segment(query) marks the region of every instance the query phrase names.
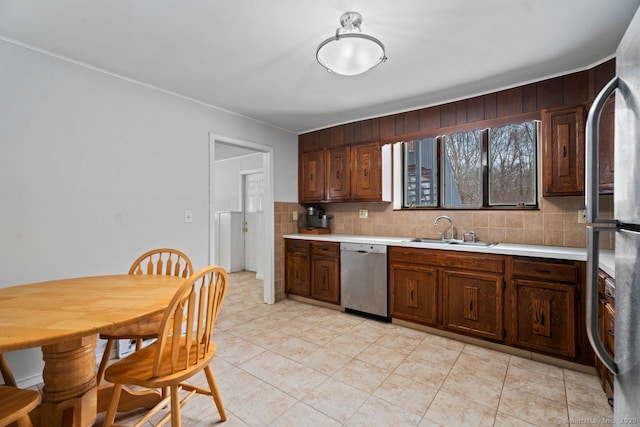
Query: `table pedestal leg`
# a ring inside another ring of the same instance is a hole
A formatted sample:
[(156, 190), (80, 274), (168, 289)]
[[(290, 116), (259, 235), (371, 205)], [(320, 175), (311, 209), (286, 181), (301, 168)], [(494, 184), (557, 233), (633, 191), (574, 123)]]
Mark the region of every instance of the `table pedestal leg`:
[(96, 335), (90, 336), (41, 347), (45, 364), (43, 372), (44, 383), (40, 415), (42, 425), (55, 427), (62, 426), (84, 427), (93, 425), (96, 418), (96, 410), (97, 392), (95, 370), (96, 359), (95, 355)]

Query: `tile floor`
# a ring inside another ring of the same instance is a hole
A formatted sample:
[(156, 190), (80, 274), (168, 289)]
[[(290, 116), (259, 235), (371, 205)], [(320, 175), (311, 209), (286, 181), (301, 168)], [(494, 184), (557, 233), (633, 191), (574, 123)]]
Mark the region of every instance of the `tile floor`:
[[(215, 336), (218, 352), (213, 364), (228, 416), (228, 421), (222, 425), (212, 399), (197, 395), (183, 408), (182, 421), (184, 426), (366, 426), (540, 426), (606, 423), (612, 419), (612, 412), (595, 376), (553, 366), (391, 324), (387, 324), (291, 300), (271, 305), (262, 304), (262, 282), (254, 279), (254, 273), (243, 272), (230, 275), (229, 288), (218, 319)], [(131, 423), (142, 416), (136, 412), (119, 416), (123, 423)], [(204, 377), (196, 377), (193, 382), (206, 384)], [(101, 425), (101, 415), (95, 425)]]

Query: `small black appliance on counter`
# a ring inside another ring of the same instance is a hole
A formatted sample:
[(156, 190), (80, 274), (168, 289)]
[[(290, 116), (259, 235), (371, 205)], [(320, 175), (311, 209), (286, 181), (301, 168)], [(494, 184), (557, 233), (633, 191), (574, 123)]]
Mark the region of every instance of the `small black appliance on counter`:
[(314, 207), (307, 207), (307, 221), (306, 230), (314, 230), (317, 232), (326, 233), (330, 233), (330, 221), (334, 217), (331, 215), (326, 215), (323, 209), (318, 208)]

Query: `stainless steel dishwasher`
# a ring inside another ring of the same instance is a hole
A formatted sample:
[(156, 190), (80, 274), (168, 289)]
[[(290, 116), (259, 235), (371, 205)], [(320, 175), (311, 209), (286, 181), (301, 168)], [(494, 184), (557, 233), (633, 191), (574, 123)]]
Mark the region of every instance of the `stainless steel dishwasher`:
[(378, 245), (351, 243), (341, 243), (341, 303), (347, 312), (364, 315), (381, 320), (390, 321), (388, 303), (387, 270), (387, 247), (383, 245)]

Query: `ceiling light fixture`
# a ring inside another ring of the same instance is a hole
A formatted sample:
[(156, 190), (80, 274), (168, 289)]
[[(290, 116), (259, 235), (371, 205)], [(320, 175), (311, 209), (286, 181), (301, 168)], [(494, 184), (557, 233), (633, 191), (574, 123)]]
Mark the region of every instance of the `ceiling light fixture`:
[(361, 32), (362, 15), (356, 12), (345, 12), (340, 19), (341, 27), (337, 28), (335, 36), (327, 39), (320, 44), (316, 53), (316, 57), (319, 63), (329, 71), (342, 75), (349, 76), (361, 74), (376, 66), (387, 59), (384, 45), (376, 38)]

